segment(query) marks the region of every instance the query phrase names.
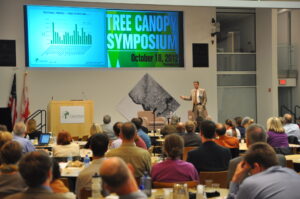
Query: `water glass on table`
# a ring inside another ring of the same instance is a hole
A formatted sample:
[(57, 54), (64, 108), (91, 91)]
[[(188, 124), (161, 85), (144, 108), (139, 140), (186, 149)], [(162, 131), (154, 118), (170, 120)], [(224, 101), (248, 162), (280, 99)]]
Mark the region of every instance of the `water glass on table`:
[(184, 184), (174, 184), (173, 189), (173, 199), (187, 199), (189, 198), (188, 187), (187, 189), (187, 185), (186, 183)]

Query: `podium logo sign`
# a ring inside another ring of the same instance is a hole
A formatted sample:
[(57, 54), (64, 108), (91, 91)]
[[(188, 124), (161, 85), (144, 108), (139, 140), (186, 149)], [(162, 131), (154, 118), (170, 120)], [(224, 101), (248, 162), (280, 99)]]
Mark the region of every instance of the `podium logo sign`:
[(85, 121), (84, 106), (61, 106), (60, 109), (60, 122), (63, 123), (84, 123)]

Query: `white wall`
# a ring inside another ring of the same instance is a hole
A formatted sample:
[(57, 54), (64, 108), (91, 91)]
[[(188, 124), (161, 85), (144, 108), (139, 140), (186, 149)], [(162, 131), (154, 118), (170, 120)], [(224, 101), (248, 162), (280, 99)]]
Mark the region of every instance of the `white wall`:
[[(202, 87), (206, 88), (208, 96), (208, 102), (207, 107), (210, 115), (215, 119), (217, 118), (217, 97), (216, 74), (216, 44), (212, 45), (210, 33), (211, 29), (210, 23), (212, 17), (215, 17), (215, 8), (197, 7), (153, 6), (91, 3), (82, 3), (23, 0), (0, 0), (0, 39), (12, 39), (16, 40), (17, 47), (17, 68), (0, 68), (0, 106), (2, 107), (7, 105), (8, 98), (12, 79), (12, 74), (16, 71), (18, 77), (17, 82), (18, 98), (21, 99), (22, 79), (25, 70), (23, 8), (23, 4), (37, 4), (60, 5), (91, 7), (120, 8), (136, 9), (159, 10), (180, 10), (184, 11), (184, 34), (185, 68), (181, 69), (176, 68), (172, 69), (167, 68), (161, 69), (152, 68), (146, 69), (128, 69), (78, 69), (62, 69), (58, 70), (52, 69), (28, 69), (29, 75), (29, 86), (30, 108), (32, 112), (38, 109), (46, 109), (48, 103), (52, 97), (56, 100), (61, 100), (80, 99), (84, 98), (81, 92), (84, 92), (87, 99), (95, 100), (95, 122), (99, 122), (104, 114), (111, 114), (113, 121), (124, 120), (123, 116), (116, 110), (116, 106), (119, 102), (133, 87), (144, 74), (148, 73), (166, 89), (172, 96), (176, 97), (181, 105), (176, 113), (184, 119), (187, 117), (187, 112), (191, 107), (191, 103), (179, 100), (179, 95), (188, 95), (191, 88), (193, 80), (199, 80)], [(192, 43), (209, 43), (209, 68), (195, 69), (192, 68)]]
[(277, 59), (277, 9), (256, 9), (256, 27), (257, 65), (257, 118), (258, 122), (264, 125), (269, 117), (274, 116), (278, 116), (278, 91), (277, 84), (278, 86)]

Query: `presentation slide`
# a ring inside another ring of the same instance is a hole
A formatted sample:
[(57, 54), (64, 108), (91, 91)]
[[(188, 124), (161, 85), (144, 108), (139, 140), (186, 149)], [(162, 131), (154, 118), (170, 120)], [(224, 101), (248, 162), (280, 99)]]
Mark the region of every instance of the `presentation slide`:
[(90, 8), (65, 7), (39, 6), (29, 5), (25, 7), (25, 25), (27, 29), (26, 33), (27, 39), (27, 56), (26, 65), (30, 67), (107, 67), (106, 28), (106, 9)]
[(107, 10), (106, 19), (107, 17), (107, 39), (108, 67), (183, 67), (183, 57), (182, 18), (182, 12), (154, 11), (117, 10)]

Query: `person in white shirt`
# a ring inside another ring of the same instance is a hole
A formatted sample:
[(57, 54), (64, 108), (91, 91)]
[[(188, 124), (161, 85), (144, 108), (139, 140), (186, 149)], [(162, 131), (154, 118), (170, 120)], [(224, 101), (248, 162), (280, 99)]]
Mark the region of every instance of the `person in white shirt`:
[(53, 157), (67, 157), (80, 156), (80, 147), (78, 144), (74, 143), (72, 143), (72, 138), (69, 132), (63, 131), (64, 132), (59, 132), (59, 133), (57, 137), (57, 145), (53, 146)]
[(119, 135), (121, 131), (122, 122), (117, 122), (113, 125), (113, 129), (115, 134), (117, 138), (116, 140), (112, 141), (110, 148), (112, 149), (119, 148), (121, 146), (122, 142), (121, 137), (120, 139)]
[(300, 130), (298, 125), (293, 123), (292, 124), (292, 119), (293, 119), (291, 114), (285, 114), (284, 117), (285, 126), (284, 124), (285, 133), (289, 136), (287, 137), (292, 136), (298, 137), (297, 138), (299, 143), (300, 141)]

